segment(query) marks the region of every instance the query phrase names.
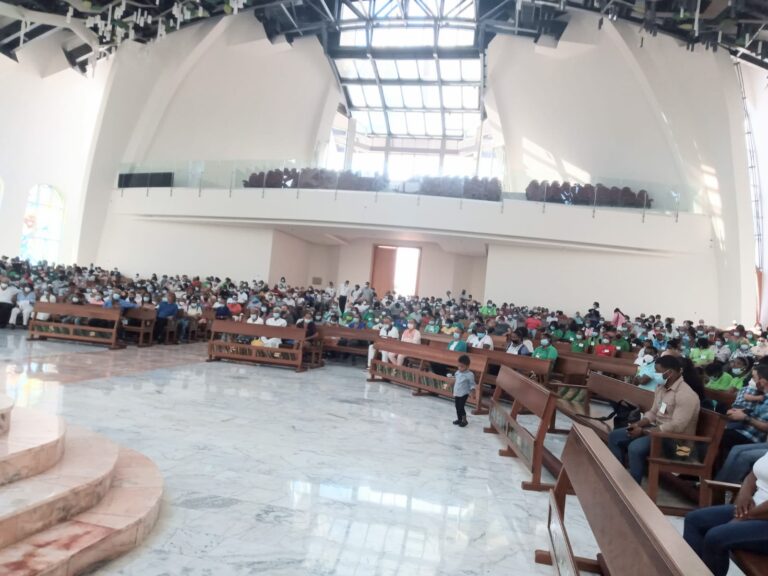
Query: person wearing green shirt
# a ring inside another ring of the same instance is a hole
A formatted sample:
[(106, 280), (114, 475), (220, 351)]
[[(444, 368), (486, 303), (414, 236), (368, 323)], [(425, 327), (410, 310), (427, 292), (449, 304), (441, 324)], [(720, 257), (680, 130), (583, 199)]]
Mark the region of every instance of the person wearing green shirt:
[(440, 329), (439, 328), (434, 319), (430, 319), (427, 325), (424, 329), (424, 333), (429, 334), (438, 334)]
[(496, 316), (497, 312), (496, 306), (489, 300), (486, 305), (480, 308), (480, 314), (484, 317), (492, 316)]
[(563, 339), (564, 333), (562, 329), (560, 329), (558, 325), (553, 323), (550, 327), (549, 334), (553, 341), (559, 341)]
[(749, 342), (751, 346), (755, 346), (757, 342), (757, 338), (756, 337), (752, 331), (747, 331), (746, 334), (746, 338)]
[(448, 346), (448, 350), (458, 352), (467, 352), (467, 345), (466, 341), (462, 338), (463, 332), (460, 327), (455, 330), (452, 335), (452, 339)]
[(533, 352), (533, 357), (538, 359), (553, 360), (557, 359), (558, 355), (557, 349), (551, 344), (549, 337), (545, 337), (541, 339), (540, 344)]
[(733, 389), (737, 389), (733, 385), (733, 376), (723, 370), (723, 364), (719, 362), (713, 362), (705, 368), (705, 374), (709, 377), (705, 387), (712, 390), (727, 391)]
[(626, 339), (623, 334), (616, 334), (612, 340), (611, 344), (616, 347), (617, 350), (621, 352), (628, 352), (631, 348), (629, 343)]
[(564, 333), (563, 338), (566, 342), (573, 344), (576, 340), (577, 332), (570, 329)]
[(699, 337), (696, 342), (696, 346), (690, 349), (689, 357), (695, 366), (701, 366), (709, 364), (715, 360), (715, 352), (712, 348), (707, 337)]
[(730, 361), (730, 372), (733, 377), (731, 384), (732, 387), (740, 390), (744, 386), (744, 382), (749, 380), (750, 376), (749, 363), (748, 359), (743, 357), (737, 357)]
[(584, 337), (584, 333), (581, 330), (576, 333), (576, 338), (571, 344), (571, 351), (578, 353), (588, 353), (590, 346), (590, 341)]

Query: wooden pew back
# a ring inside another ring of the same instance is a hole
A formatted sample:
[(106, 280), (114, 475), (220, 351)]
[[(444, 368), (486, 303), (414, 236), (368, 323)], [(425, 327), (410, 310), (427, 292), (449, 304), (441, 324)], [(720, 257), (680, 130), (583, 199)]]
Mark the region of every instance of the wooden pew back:
[[(121, 315), (121, 308), (105, 308), (93, 305), (80, 305), (61, 303), (51, 303), (39, 302), (35, 304), (29, 324), (29, 340), (44, 340), (48, 338), (103, 344), (107, 344), (112, 350), (125, 347), (117, 344), (117, 338)], [(92, 320), (109, 323), (110, 327), (93, 326), (88, 323)], [(60, 322), (65, 317), (81, 320), (80, 325), (74, 322), (68, 323)], [(48, 319), (44, 321), (37, 318), (38, 314), (49, 314)]]
[[(307, 339), (305, 329), (293, 326), (283, 327), (270, 326), (263, 324), (251, 324), (229, 320), (213, 320), (212, 332), (208, 347), (209, 361), (225, 359), (237, 360), (282, 366), (293, 366), (297, 372), (304, 371), (304, 347)], [(278, 348), (253, 345), (249, 342), (262, 337), (292, 340), (293, 344), (289, 345), (284, 343)]]
[[(324, 350), (335, 351), (352, 354), (367, 356), (368, 352), (368, 346), (353, 346), (349, 345), (349, 341), (365, 342), (369, 344), (375, 341), (379, 334), (378, 330), (368, 329), (354, 329), (340, 326), (318, 325), (318, 333), (323, 342), (323, 346)], [(340, 339), (346, 340), (345, 344), (338, 343)]]
[(131, 320), (138, 322), (138, 325), (127, 324), (122, 328), (125, 332), (137, 334), (137, 345), (140, 347), (151, 346), (153, 339), (153, 333), (157, 315), (157, 311), (151, 307), (141, 307), (126, 310), (124, 314), (124, 319)]
[[(626, 576), (704, 576), (712, 574), (680, 535), (593, 431), (575, 423), (562, 454), (563, 468), (558, 478), (554, 493), (559, 516), (564, 517), (567, 493), (575, 492), (600, 549), (599, 561), (575, 557), (571, 558), (580, 570), (602, 572), (601, 566), (610, 574)], [(536, 550), (536, 562), (552, 565), (553, 553)], [(563, 550), (555, 548), (555, 563), (563, 561)]]

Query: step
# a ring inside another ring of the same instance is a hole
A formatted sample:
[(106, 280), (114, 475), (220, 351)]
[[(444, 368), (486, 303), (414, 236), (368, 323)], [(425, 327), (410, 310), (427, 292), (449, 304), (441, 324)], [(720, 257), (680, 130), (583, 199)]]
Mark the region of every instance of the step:
[(0, 435), (4, 434), (8, 431), (10, 423), (10, 417), (14, 404), (14, 400), (4, 394), (0, 394)]
[(95, 506), (109, 490), (119, 450), (118, 446), (106, 438), (77, 427), (68, 427), (65, 439), (64, 455), (56, 465), (41, 474), (0, 487), (0, 549), (10, 545), (40, 531), (71, 518), (78, 514)]
[(11, 425), (7, 434), (0, 436), (0, 486), (39, 474), (54, 466), (60, 459), (64, 451), (66, 427), (62, 418), (34, 410), (16, 407), (11, 414)]
[(143, 541), (155, 525), (160, 510), (163, 487), (162, 477), (153, 462), (141, 454), (121, 447), (112, 485), (105, 497), (98, 505), (68, 521), (43, 531), (0, 551), (0, 576), (73, 576), (125, 553)]

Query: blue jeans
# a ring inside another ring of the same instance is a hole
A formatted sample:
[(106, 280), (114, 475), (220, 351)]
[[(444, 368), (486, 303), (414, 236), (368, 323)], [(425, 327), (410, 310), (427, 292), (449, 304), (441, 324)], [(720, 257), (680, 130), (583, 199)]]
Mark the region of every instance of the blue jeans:
[(698, 509), (691, 512), (685, 517), (684, 538), (715, 576), (726, 576), (729, 566), (731, 550), (744, 550), (768, 555), (768, 520), (749, 520), (733, 521), (734, 505), (724, 505)]
[(611, 451), (620, 462), (624, 463), (624, 455), (626, 452), (628, 461), (630, 474), (638, 484), (641, 484), (650, 451), (650, 446), (651, 438), (647, 434), (634, 439), (629, 436), (626, 428), (621, 428), (612, 431), (609, 435), (608, 441), (608, 445)]
[(754, 463), (768, 451), (768, 443), (748, 443), (750, 444), (736, 445), (731, 449), (722, 467), (714, 479), (721, 482), (742, 483), (745, 478), (751, 471)]

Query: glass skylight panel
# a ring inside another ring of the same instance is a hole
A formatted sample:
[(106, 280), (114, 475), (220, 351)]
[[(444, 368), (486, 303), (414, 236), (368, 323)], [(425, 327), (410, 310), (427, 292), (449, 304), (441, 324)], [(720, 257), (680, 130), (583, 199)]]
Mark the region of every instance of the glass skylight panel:
[(355, 64), (358, 74), (361, 79), (374, 79), (375, 76), (371, 62), (368, 60), (358, 59), (360, 60), (355, 60)]
[(463, 126), (465, 135), (470, 135), (474, 134), (477, 130), (480, 124), (481, 120), (479, 113), (463, 113)]
[(481, 79), (481, 64), (479, 59), (466, 59), (461, 61), (461, 76), (462, 80), (467, 81), (479, 82)]
[(374, 47), (388, 47), (395, 48), (425, 46), (430, 46), (434, 44), (434, 30), (430, 27), (418, 27), (382, 26), (374, 29), (371, 44)]
[(462, 89), (463, 107), (467, 109), (479, 109), (479, 88), (475, 86), (463, 86)]
[(422, 85), (421, 87), (423, 103), (425, 108), (440, 108), (440, 92), (438, 86), (432, 86)]
[(420, 5), (415, 2), (408, 2), (408, 16), (412, 18), (424, 18), (430, 16), (429, 14), (422, 9)]
[(419, 60), (417, 62), (419, 73), (420, 79), (427, 81), (437, 81), (437, 68), (436, 64), (434, 60)]
[(382, 107), (381, 96), (377, 85), (364, 85), (363, 89), (367, 106), (373, 108), (378, 108)]
[(352, 106), (357, 107), (366, 107), (366, 102), (363, 91), (363, 87), (360, 85), (351, 84), (346, 86), (346, 89), (350, 99)]
[(462, 108), (462, 86), (443, 86), (442, 88), (443, 106), (447, 109), (458, 109)]
[(463, 136), (463, 121), (461, 113), (445, 113), (445, 135), (452, 137), (459, 137)]
[(362, 111), (352, 110), (352, 116), (357, 122), (357, 129), (358, 131), (366, 134), (371, 133), (371, 127), (368, 112)]
[(341, 78), (348, 79), (357, 79), (358, 77), (357, 70), (355, 65), (355, 61), (351, 59), (338, 59), (334, 62), (336, 62), (337, 69)]
[(442, 136), (443, 132), (442, 121), (442, 115), (438, 112), (424, 113), (425, 120), (426, 130), (427, 135), (434, 136)]
[(408, 132), (410, 135), (419, 136), (425, 135), (425, 124), (424, 113), (420, 112), (407, 112), (406, 117), (408, 128)]
[(440, 0), (423, 0), (423, 4), (428, 8), (432, 16), (439, 16)]
[(453, 59), (439, 59), (441, 79), (444, 81), (461, 81), (461, 65), (459, 60)]
[(400, 79), (409, 80), (417, 80), (419, 77), (417, 63), (417, 61), (413, 60), (397, 60), (396, 62), (399, 75)]
[(421, 92), (421, 87), (416, 85), (416, 86), (407, 85), (402, 87), (404, 105), (408, 108), (422, 108), (423, 106)]
[(406, 120), (405, 113), (401, 112), (397, 112), (389, 111), (388, 115), (390, 127), (392, 134), (399, 135), (408, 135), (408, 130)]
[(382, 87), (386, 106), (390, 108), (403, 108), (403, 98), (400, 86), (394, 85), (386, 85)]
[(369, 113), (371, 129), (373, 133), (378, 134), (387, 134), (387, 127), (386, 122), (383, 111), (370, 111)]
[(474, 44), (474, 38), (475, 34), (473, 29), (469, 28), (443, 27), (439, 29), (438, 40), (438, 45), (442, 47), (471, 46)]
[(339, 41), (339, 45), (343, 47), (363, 47), (367, 45), (366, 30), (363, 28), (357, 28), (349, 30), (343, 30), (340, 34)]
[(347, 4), (342, 4), (341, 9), (341, 20), (353, 20), (358, 19), (358, 17), (353, 10), (346, 5)]
[(399, 4), (391, 0), (376, 0), (373, 4), (376, 17), (381, 18), (400, 18), (403, 16), (401, 11), (399, 9)]
[(398, 79), (398, 75), (397, 68), (396, 64), (394, 60), (382, 59), (376, 59), (375, 62), (378, 72), (380, 78), (387, 80), (394, 79), (394, 80)]

